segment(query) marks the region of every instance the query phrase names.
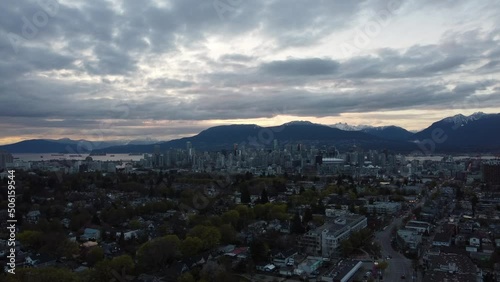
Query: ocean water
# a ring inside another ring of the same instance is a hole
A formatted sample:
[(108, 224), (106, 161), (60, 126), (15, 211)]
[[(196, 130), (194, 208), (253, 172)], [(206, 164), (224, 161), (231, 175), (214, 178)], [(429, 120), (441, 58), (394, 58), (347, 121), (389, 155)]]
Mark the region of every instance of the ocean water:
[[(90, 155), (88, 154), (72, 154), (44, 153), (42, 154), (12, 154), (15, 160), (28, 161), (39, 161), (62, 160), (86, 160), (84, 159)], [(97, 161), (138, 161), (143, 158), (144, 158), (144, 154), (139, 155), (119, 154), (108, 154), (104, 155), (91, 155), (92, 159)]]

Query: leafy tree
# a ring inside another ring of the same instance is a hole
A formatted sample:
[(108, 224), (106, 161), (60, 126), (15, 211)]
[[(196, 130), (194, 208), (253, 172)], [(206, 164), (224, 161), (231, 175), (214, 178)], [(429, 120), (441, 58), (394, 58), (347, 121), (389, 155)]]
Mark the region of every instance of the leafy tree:
[(237, 237), (237, 233), (235, 229), (229, 224), (224, 224), (220, 226), (219, 229), (221, 236), (221, 242), (225, 244), (233, 243), (235, 242)]
[(15, 275), (7, 275), (6, 282), (23, 282), (27, 281), (48, 282), (79, 282), (80, 280), (77, 274), (68, 269), (62, 268), (49, 267), (45, 268), (16, 268)]
[(70, 258), (74, 255), (78, 254), (80, 249), (78, 243), (70, 241), (71, 240), (65, 239), (57, 246), (57, 247), (55, 251), (56, 255), (60, 257), (66, 257)]
[(261, 197), (261, 203), (265, 204), (269, 202), (267, 191), (265, 188), (262, 190)]
[(97, 281), (106, 282), (114, 279), (113, 272), (115, 272), (121, 275), (126, 274), (132, 274), (134, 267), (134, 263), (132, 258), (128, 255), (123, 255), (114, 258), (111, 260), (105, 259), (97, 263), (91, 271), (89, 276), (91, 281)]
[(241, 188), (241, 203), (245, 203), (246, 204), (251, 202), (251, 199), (249, 190), (247, 185), (243, 185)]
[(203, 242), (203, 248), (206, 249), (210, 249), (216, 246), (220, 243), (221, 236), (220, 232), (216, 227), (210, 226), (197, 225), (192, 229), (188, 232), (188, 236), (200, 238)]
[(181, 243), (179, 239), (176, 235), (168, 235), (163, 237), (157, 238), (147, 242), (140, 247), (137, 252), (137, 259), (139, 267), (143, 268), (143, 270), (157, 270), (164, 267), (168, 263), (172, 261), (180, 256), (180, 245)]
[(385, 270), (388, 266), (388, 262), (384, 260), (385, 261), (379, 261), (378, 260), (377, 265), (376, 267), (381, 270)]
[(27, 230), (22, 232), (17, 235), (17, 238), (23, 245), (31, 247), (37, 250), (41, 247), (43, 243), (43, 239), (44, 235), (43, 232), (37, 231)]
[(180, 247), (182, 253), (184, 257), (190, 257), (195, 255), (200, 252), (203, 247), (203, 242), (200, 238), (196, 237), (186, 237), (182, 242)]
[(104, 259), (104, 252), (102, 248), (98, 246), (94, 246), (96, 247), (92, 247), (88, 252), (85, 257), (86, 262), (91, 266), (93, 266), (98, 262), (103, 259)]
[(101, 225), (101, 222), (97, 214), (94, 214), (92, 218), (92, 224), (99, 225)]
[(263, 262), (268, 260), (269, 254), (269, 248), (268, 244), (261, 240), (254, 240), (251, 245), (250, 248), (251, 255), (253, 260), (257, 262)]
[(343, 256), (347, 257), (352, 253), (353, 249), (353, 247), (350, 241), (351, 240), (345, 240), (341, 242), (341, 249)]
[(311, 221), (313, 219), (313, 215), (311, 210), (310, 208), (306, 208), (304, 212), (304, 215), (302, 219), (302, 222), (304, 225)]
[(187, 272), (183, 274), (177, 279), (177, 282), (194, 282), (196, 281), (194, 277), (190, 272)]
[(143, 224), (138, 220), (136, 219), (132, 219), (134, 220), (130, 220), (129, 225), (129, 226), (132, 230), (136, 230), (142, 228)]
[(302, 224), (302, 222), (300, 216), (298, 212), (296, 212), (292, 220), (291, 227), (291, 232), (297, 234), (301, 234), (305, 232), (305, 230)]
[(236, 228), (237, 227), (240, 216), (240, 214), (235, 210), (229, 210), (222, 215), (222, 220), (224, 223), (228, 223), (232, 225), (232, 226)]

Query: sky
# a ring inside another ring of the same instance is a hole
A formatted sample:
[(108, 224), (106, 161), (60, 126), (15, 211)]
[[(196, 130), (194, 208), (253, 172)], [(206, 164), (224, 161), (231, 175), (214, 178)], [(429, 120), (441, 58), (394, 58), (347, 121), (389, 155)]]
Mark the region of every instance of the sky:
[(500, 113), (500, 5), (497, 0), (474, 1), (392, 0), (339, 1), (281, 0), (204, 0), (152, 1), (3, 0), (0, 14), (0, 144), (38, 138), (56, 139), (63, 138), (94, 140), (132, 140), (141, 139), (166, 140), (193, 135), (211, 126), (230, 124), (278, 125), (295, 120), (305, 120), (325, 124), (344, 122), (355, 125), (398, 125), (410, 130), (419, 130), (442, 118), (461, 113), (467, 115), (477, 112)]

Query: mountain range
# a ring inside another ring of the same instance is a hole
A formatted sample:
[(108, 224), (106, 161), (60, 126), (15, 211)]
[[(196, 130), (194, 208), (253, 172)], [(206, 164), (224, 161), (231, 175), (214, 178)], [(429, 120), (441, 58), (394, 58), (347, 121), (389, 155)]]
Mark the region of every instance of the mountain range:
[(172, 148), (185, 148), (188, 141), (198, 150), (214, 150), (231, 149), (234, 145), (261, 148), (272, 148), (274, 140), (278, 140), (280, 146), (290, 143), (313, 144), (319, 146), (328, 145), (334, 145), (340, 150), (348, 150), (354, 146), (358, 146), (364, 149), (385, 149), (404, 152), (419, 150), (425, 153), (444, 152), (483, 152), (500, 151), (500, 114), (492, 114), (476, 113), (469, 116), (457, 115), (437, 121), (424, 130), (414, 133), (400, 127), (394, 126), (375, 127), (369, 126), (350, 126), (344, 123), (329, 126), (303, 121), (296, 121), (287, 123), (280, 126), (266, 127), (245, 124), (216, 126), (205, 130), (194, 136), (182, 138), (164, 142), (156, 142), (152, 140), (146, 140), (98, 142), (64, 139), (52, 140), (42, 139), (28, 140), (8, 145), (0, 146), (0, 150), (4, 150), (13, 153), (85, 153), (89, 151), (107, 153), (152, 153), (156, 144), (163, 151)]

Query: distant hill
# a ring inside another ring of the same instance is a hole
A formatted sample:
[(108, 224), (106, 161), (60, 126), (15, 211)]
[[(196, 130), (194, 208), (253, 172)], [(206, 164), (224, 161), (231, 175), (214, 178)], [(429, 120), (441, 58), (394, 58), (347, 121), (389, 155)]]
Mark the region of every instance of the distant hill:
[(496, 151), (500, 150), (500, 114), (485, 114), (480, 112), (469, 116), (465, 116), (460, 114), (437, 121), (427, 128), (411, 136), (409, 140), (414, 141), (433, 141), (437, 151), (469, 151), (473, 152), (490, 151)]
[[(77, 151), (78, 144), (74, 142), (66, 143), (59, 141), (51, 141), (40, 139), (35, 139), (33, 140), (27, 140), (12, 144), (0, 146), (0, 150), (4, 150), (11, 153), (76, 153)], [(80, 150), (81, 153), (84, 153), (88, 151), (83, 146)]]
[(408, 140), (414, 133), (410, 132), (407, 130), (403, 128), (395, 126), (385, 126), (381, 127), (368, 127), (361, 130), (363, 132), (382, 138), (392, 140)]
[(61, 153), (74, 154), (89, 153), (92, 151), (125, 144), (152, 144), (151, 140), (116, 141), (99, 141), (77, 140), (72, 140), (68, 138), (64, 138), (55, 140), (47, 139), (39, 139), (27, 140), (7, 145), (0, 146), (0, 150), (4, 150), (13, 153)]
[(209, 128), (192, 137), (187, 137), (164, 142), (157, 142), (150, 140), (95, 142), (80, 140), (61, 139), (57, 140), (28, 140), (8, 145), (0, 146), (0, 150), (4, 150), (14, 153), (85, 153), (90, 147), (94, 152), (111, 153), (152, 153), (156, 144), (162, 152), (171, 148), (185, 148), (188, 140), (196, 150), (213, 150), (232, 149), (234, 145), (258, 148), (272, 148), (274, 140), (278, 140), (280, 146), (290, 143), (295, 144), (300, 143), (320, 147), (324, 145), (335, 145), (340, 151), (345, 151), (357, 146), (366, 150), (373, 149), (386, 149), (403, 152), (412, 152), (421, 148), (422, 143), (436, 137), (436, 132), (446, 137), (444, 142), (434, 142), (434, 148), (430, 145), (425, 153), (450, 152), (475, 152), (500, 151), (500, 114), (491, 114), (477, 113), (470, 116), (456, 115), (436, 122), (427, 128), (415, 134), (397, 126), (374, 127), (366, 127), (359, 130), (342, 130), (329, 126), (303, 121), (297, 121), (284, 124), (280, 126), (266, 127), (255, 125), (226, 125)]
[[(386, 140), (360, 131), (345, 131), (324, 125), (301, 121), (297, 122), (291, 122), (280, 126), (268, 127), (263, 127), (256, 125), (226, 125), (213, 127), (205, 130), (194, 136), (158, 143), (161, 151), (171, 148), (186, 148), (186, 142), (190, 142), (196, 149), (205, 150), (212, 150), (229, 149), (233, 148), (234, 144), (243, 145), (247, 147), (271, 148), (274, 139), (278, 140), (281, 146), (288, 143), (297, 143), (321, 145), (334, 145), (341, 149), (348, 149), (354, 145), (358, 145), (364, 148), (392, 148), (404, 150), (408, 150), (414, 145), (406, 141), (401, 141), (395, 142), (390, 140)], [(153, 152), (154, 145), (138, 146), (132, 146), (128, 145), (107, 148), (99, 151), (110, 153), (145, 152)]]

